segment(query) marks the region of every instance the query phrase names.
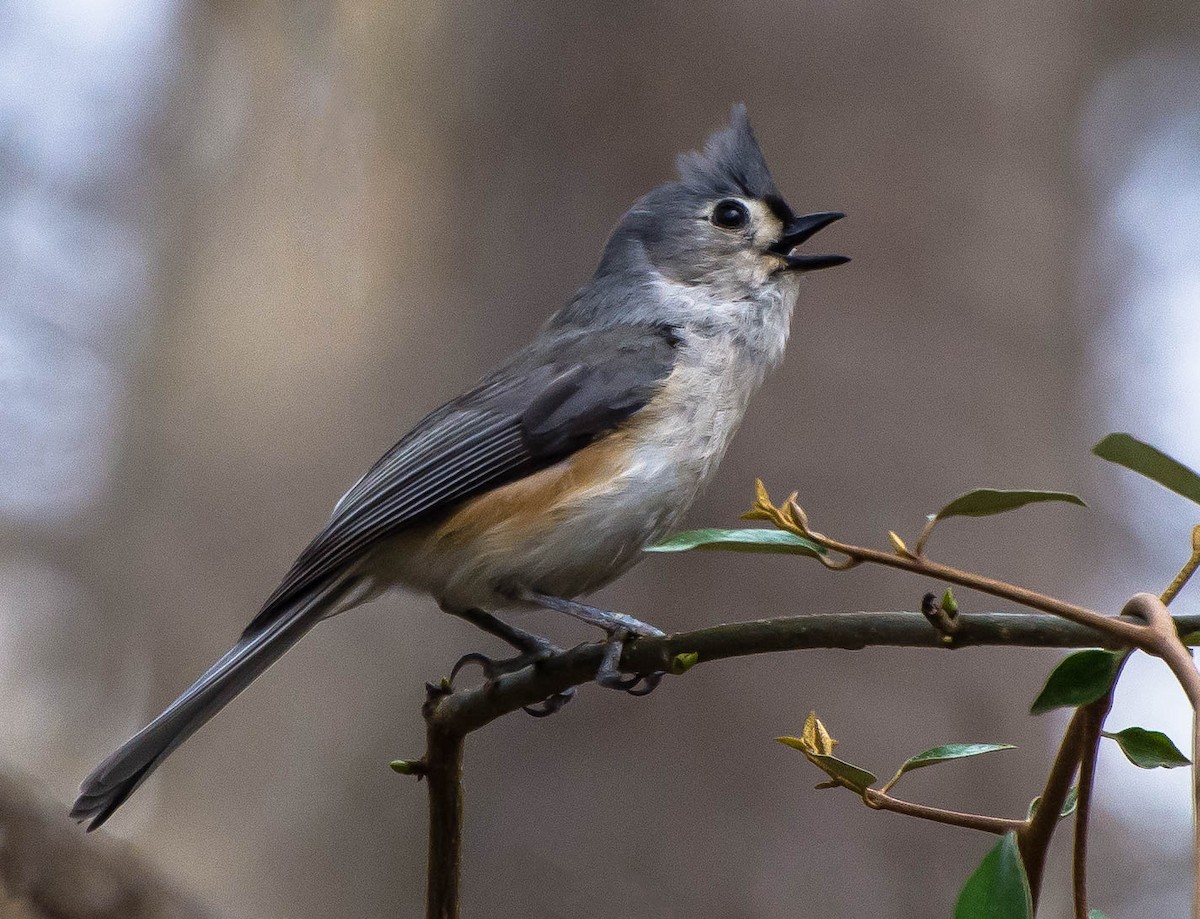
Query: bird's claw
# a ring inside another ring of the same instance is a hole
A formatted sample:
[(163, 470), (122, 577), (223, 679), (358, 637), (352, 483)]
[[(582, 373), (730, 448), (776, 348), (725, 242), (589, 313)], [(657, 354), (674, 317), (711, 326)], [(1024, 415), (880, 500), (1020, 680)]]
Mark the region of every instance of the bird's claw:
[(598, 674), (596, 682), (606, 688), (623, 691), (633, 696), (639, 697), (649, 695), (660, 685), (666, 671), (655, 671), (647, 674), (640, 674), (623, 677), (619, 674)]
[(554, 714), (561, 710), (576, 694), (576, 687), (569, 687), (562, 691), (554, 694), (541, 702), (534, 705), (523, 706), (523, 710), (532, 717), (541, 718)]
[[(596, 678), (596, 682), (603, 687), (626, 692), (635, 696), (649, 695), (660, 684), (664, 671), (657, 671), (646, 674), (637, 674), (627, 677), (622, 676), (619, 669), (619, 664), (625, 641), (632, 637), (630, 630), (620, 629), (610, 634)], [(666, 633), (649, 626), (647, 637), (660, 637)]]
[[(486, 687), (490, 688), (501, 677), (530, 665), (537, 666), (539, 662), (560, 650), (548, 642), (541, 641), (538, 645), (523, 653), (510, 658), (497, 660), (479, 652), (472, 652), (462, 655), (452, 668), (449, 679), (452, 684), (462, 669), (472, 665), (479, 666), (483, 673)], [(536, 704), (522, 707), (530, 716), (541, 718), (554, 714), (561, 710), (576, 694), (576, 687), (569, 687)]]
[(486, 683), (491, 684), (501, 677), (532, 665), (536, 666), (539, 662), (556, 653), (560, 653), (560, 649), (548, 642), (544, 642), (537, 647), (509, 658), (495, 659), (479, 652), (470, 652), (461, 656), (451, 669), (450, 677), (451, 683), (463, 668), (470, 665), (479, 666), (483, 673)]
[(449, 679), (452, 684), (462, 669), (470, 665), (476, 665), (480, 667), (484, 675), (485, 680), (489, 683), (494, 682), (497, 675), (497, 661), (479, 652), (471, 652), (461, 656), (452, 667)]
[[(665, 675), (665, 671), (655, 671), (638, 677), (637, 677), (633, 686), (625, 689), (628, 694), (639, 697), (648, 695), (654, 691), (659, 685)], [(644, 684), (640, 686), (637, 684)]]
[(626, 692), (635, 687), (641, 682), (641, 677), (637, 676), (623, 677), (617, 672), (608, 673), (604, 672), (598, 672), (596, 679), (597, 684), (605, 688)]

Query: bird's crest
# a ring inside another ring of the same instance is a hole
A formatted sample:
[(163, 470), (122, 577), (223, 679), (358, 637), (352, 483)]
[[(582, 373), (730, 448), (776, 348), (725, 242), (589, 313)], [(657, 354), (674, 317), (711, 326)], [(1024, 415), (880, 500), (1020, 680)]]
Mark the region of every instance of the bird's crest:
[(740, 195), (761, 199), (779, 195), (749, 121), (745, 105), (740, 103), (733, 105), (729, 127), (709, 136), (702, 152), (693, 152), (679, 155), (677, 165), (682, 185), (707, 196)]

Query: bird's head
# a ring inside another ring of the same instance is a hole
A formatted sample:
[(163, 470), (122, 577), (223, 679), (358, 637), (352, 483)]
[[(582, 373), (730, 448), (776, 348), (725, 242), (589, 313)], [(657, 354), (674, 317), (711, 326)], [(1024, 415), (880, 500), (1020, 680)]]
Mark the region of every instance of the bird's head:
[(848, 262), (845, 256), (800, 253), (794, 250), (820, 230), (845, 215), (835, 212), (796, 215), (779, 193), (748, 120), (745, 107), (739, 104), (733, 107), (730, 126), (710, 136), (702, 151), (684, 154), (678, 158), (679, 179), (656, 188), (638, 201), (624, 216), (610, 238), (600, 271), (617, 270), (638, 262), (675, 284), (704, 286), (729, 299), (754, 298), (774, 288), (791, 288), (802, 273)]

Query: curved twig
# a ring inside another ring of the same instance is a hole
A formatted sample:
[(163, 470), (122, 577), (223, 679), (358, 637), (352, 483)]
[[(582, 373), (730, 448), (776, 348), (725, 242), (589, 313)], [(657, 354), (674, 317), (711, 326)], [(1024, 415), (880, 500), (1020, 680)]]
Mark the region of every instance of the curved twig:
[[(1193, 709), (1192, 741), (1193, 779), (1192, 791), (1194, 836), (1193, 841), (1193, 918), (1200, 919), (1200, 763), (1200, 690), (1200, 675), (1190, 651), (1183, 642), (1163, 599), (1150, 593), (1139, 593), (1129, 600), (1121, 615), (1139, 617), (1147, 623), (1147, 631), (1152, 634), (1155, 643), (1147, 650), (1162, 659), (1179, 682)], [(1186, 570), (1189, 576), (1195, 565)]]

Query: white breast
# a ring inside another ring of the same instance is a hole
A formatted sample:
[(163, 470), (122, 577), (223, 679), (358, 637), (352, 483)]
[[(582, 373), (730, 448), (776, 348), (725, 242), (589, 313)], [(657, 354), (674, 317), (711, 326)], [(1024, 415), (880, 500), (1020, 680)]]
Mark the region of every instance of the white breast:
[(448, 607), (494, 609), (509, 605), (503, 590), (517, 584), (555, 596), (574, 597), (592, 592), (641, 560), (643, 547), (675, 528), (701, 490), (709, 483), (743, 417), (750, 398), (784, 348), (790, 302), (720, 304), (695, 303), (696, 311), (705, 320), (683, 328), (676, 366), (660, 394), (627, 423), (628, 448), (604, 479), (563, 493), (530, 525), (513, 526), (507, 520), (489, 520), (484, 527), (465, 527), (468, 538), (440, 541), (432, 530), (403, 535), (376, 556), (381, 564), (372, 566), (391, 581), (430, 591)]

